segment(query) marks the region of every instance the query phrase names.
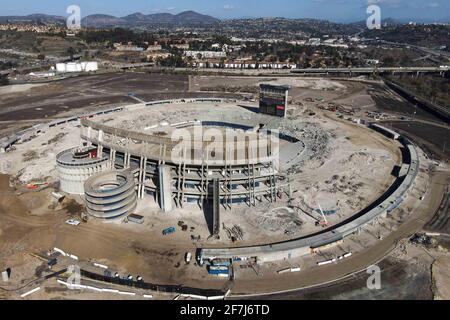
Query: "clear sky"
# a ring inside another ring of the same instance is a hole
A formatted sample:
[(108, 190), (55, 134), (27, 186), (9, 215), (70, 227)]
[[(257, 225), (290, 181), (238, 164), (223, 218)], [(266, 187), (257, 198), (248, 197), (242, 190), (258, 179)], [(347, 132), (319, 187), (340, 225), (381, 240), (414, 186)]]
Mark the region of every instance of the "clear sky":
[(362, 20), (367, 17), (366, 10), (368, 4), (375, 3), (381, 7), (382, 18), (419, 19), (436, 20), (450, 17), (450, 0), (94, 0), (0, 0), (0, 15), (24, 15), (32, 13), (42, 13), (66, 16), (65, 10), (68, 5), (75, 4), (79, 5), (83, 16), (96, 13), (100, 13), (121, 16), (136, 12), (141, 12), (145, 14), (160, 12), (178, 13), (187, 10), (191, 10), (221, 18), (260, 17), (316, 18), (337, 21), (353, 21)]

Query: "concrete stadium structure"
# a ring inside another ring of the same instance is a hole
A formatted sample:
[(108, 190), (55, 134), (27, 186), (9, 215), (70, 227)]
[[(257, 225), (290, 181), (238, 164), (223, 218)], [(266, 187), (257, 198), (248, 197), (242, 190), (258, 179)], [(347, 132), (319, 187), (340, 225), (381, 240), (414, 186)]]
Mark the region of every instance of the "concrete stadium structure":
[[(170, 211), (172, 204), (182, 207), (184, 203), (195, 203), (201, 206), (213, 201), (212, 182), (218, 178), (221, 187), (219, 194), (220, 202), (224, 208), (229, 208), (236, 203), (245, 203), (253, 205), (262, 200), (277, 201), (277, 193), (289, 190), (287, 178), (280, 173), (278, 165), (279, 152), (277, 142), (269, 130), (261, 130), (243, 125), (218, 122), (202, 122), (203, 127), (228, 128), (239, 130), (233, 139), (222, 138), (220, 148), (211, 148), (212, 141), (203, 137), (192, 140), (182, 145), (168, 137), (123, 129), (85, 118), (81, 120), (81, 139), (97, 149), (98, 156), (102, 157), (106, 155), (116, 169), (130, 169), (137, 181), (137, 196), (142, 199), (146, 194), (158, 200), (163, 210)], [(181, 128), (195, 130), (196, 122), (184, 122), (170, 126), (174, 129)], [(181, 102), (185, 99), (173, 101), (163, 101), (148, 103), (150, 105)], [(206, 99), (186, 99), (201, 102), (222, 100)], [(281, 136), (291, 142), (298, 142), (294, 137)]]
[(56, 158), (57, 167), (60, 183), (60, 190), (69, 194), (76, 194), (80, 195), (84, 194), (84, 184), (87, 179), (110, 168), (111, 164), (107, 157), (97, 157), (97, 151), (92, 149), (84, 148), (72, 148), (59, 153)]
[(416, 149), (411, 141), (387, 128), (377, 125), (375, 129), (390, 138), (401, 141), (402, 147), (401, 149), (402, 153), (403, 163), (401, 172), (395, 181), (391, 186), (382, 196), (369, 206), (345, 221), (322, 232), (294, 240), (257, 246), (230, 248), (207, 248), (199, 249), (197, 253), (197, 259), (201, 265), (206, 261), (212, 261), (216, 259), (225, 259), (240, 260), (255, 259), (259, 263), (291, 259), (304, 256), (311, 253), (315, 250), (335, 244), (337, 244), (346, 237), (357, 232), (366, 225), (376, 223), (379, 218), (385, 217), (401, 204), (414, 182), (419, 170), (419, 157)]
[[(137, 131), (133, 131), (84, 117), (80, 119), (82, 140), (91, 148), (96, 150), (97, 157), (108, 159), (112, 169), (127, 173), (116, 179), (116, 184), (108, 184), (109, 172), (94, 176), (85, 183), (86, 201), (89, 213), (93, 216), (101, 218), (113, 218), (132, 213), (137, 199), (147, 195), (153, 197), (165, 212), (172, 210), (174, 204), (182, 208), (185, 203), (196, 203), (202, 207), (208, 203), (215, 204), (219, 203), (225, 208), (230, 208), (233, 204), (244, 203), (250, 206), (255, 206), (264, 199), (276, 203), (279, 192), (291, 193), (289, 180), (280, 170), (277, 159), (281, 150), (273, 148), (269, 130), (239, 124), (214, 121), (186, 121), (171, 125), (167, 122), (163, 126), (173, 129), (182, 128), (194, 130), (197, 124), (219, 128), (230, 127), (250, 134), (247, 137), (221, 141), (224, 149), (215, 150), (215, 155), (211, 157), (210, 141), (203, 138), (191, 141), (181, 149), (177, 143), (167, 136)], [(259, 246), (228, 248), (200, 249), (196, 255), (200, 263), (217, 259), (247, 259), (254, 258), (260, 262), (283, 260), (303, 256), (319, 248), (339, 243), (344, 238), (358, 231), (367, 224), (374, 223), (380, 218), (387, 215), (402, 203), (418, 172), (419, 164), (418, 154), (414, 146), (408, 139), (393, 131), (377, 124), (368, 124), (370, 128), (402, 144), (401, 150), (403, 162), (395, 181), (381, 197), (364, 209), (332, 227), (321, 232), (293, 240)], [(222, 99), (184, 99), (157, 101), (125, 107), (129, 111), (147, 106), (191, 102), (221, 102)], [(302, 142), (295, 138), (281, 135), (281, 140), (288, 140), (294, 147), (302, 148)], [(112, 200), (104, 201), (101, 197), (110, 198), (107, 192), (112, 192)], [(102, 183), (112, 188), (102, 189)], [(212, 188), (217, 182), (220, 188)], [(217, 193), (217, 200), (212, 195)]]
[(135, 188), (134, 176), (131, 172), (126, 170), (123, 171), (109, 170), (93, 176), (86, 181), (84, 186), (85, 192), (85, 201), (88, 214), (97, 218), (106, 219), (111, 219), (120, 217), (132, 213), (137, 204), (137, 198)]

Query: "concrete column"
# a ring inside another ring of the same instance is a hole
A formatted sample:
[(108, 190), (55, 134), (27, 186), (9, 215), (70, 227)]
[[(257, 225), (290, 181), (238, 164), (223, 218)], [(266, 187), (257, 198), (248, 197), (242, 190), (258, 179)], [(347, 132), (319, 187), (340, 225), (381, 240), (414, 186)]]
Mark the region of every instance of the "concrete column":
[(115, 165), (116, 155), (116, 150), (112, 149), (110, 151), (110, 157), (111, 165), (110, 163), (111, 169), (114, 169)]
[(104, 134), (102, 130), (99, 130), (98, 133), (98, 140), (99, 142), (103, 142), (103, 140)]
[(124, 158), (123, 162), (124, 168), (127, 168), (128, 166), (128, 153), (124, 153), (124, 157), (123, 160)]
[(170, 167), (169, 167), (165, 165), (160, 165), (158, 169), (159, 171), (159, 195), (160, 205), (161, 209), (165, 212), (169, 212), (172, 211), (172, 199), (171, 180)]
[(145, 191), (146, 174), (146, 167), (147, 161), (147, 157), (144, 157), (143, 170), (142, 182), (141, 199), (144, 199)]
[(97, 156), (98, 158), (102, 158), (103, 156), (103, 146), (99, 144), (97, 148)]
[(137, 188), (138, 198), (143, 199), (142, 192), (143, 176), (145, 175), (144, 168), (144, 158), (142, 157), (140, 157), (139, 168), (138, 180), (138, 184)]
[(213, 194), (213, 210), (212, 214), (213, 218), (212, 235), (218, 235), (220, 231), (220, 188), (219, 179), (214, 179), (211, 184), (212, 184)]

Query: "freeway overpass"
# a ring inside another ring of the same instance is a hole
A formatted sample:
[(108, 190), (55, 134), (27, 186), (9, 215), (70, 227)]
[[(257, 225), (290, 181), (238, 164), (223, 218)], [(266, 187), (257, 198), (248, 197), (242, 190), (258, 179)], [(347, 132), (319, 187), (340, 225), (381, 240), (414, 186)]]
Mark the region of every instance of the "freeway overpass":
[[(443, 75), (450, 70), (450, 66), (446, 66), (442, 67), (371, 67), (349, 68), (314, 68), (292, 69), (235, 69), (213, 68), (209, 68), (204, 70), (231, 73), (249, 73), (253, 72), (264, 73), (291, 74), (302, 74), (306, 75), (311, 74), (347, 74), (351, 76), (353, 75), (376, 74), (414, 73), (418, 74), (423, 73), (437, 73)], [(124, 70), (138, 68), (155, 67), (155, 63), (131, 63), (129, 64), (114, 64), (113, 67)], [(6, 75), (14, 71), (20, 72), (29, 71), (38, 67), (32, 68), (0, 71), (0, 75)], [(188, 68), (163, 68), (160, 69), (168, 69), (178, 71), (191, 71), (194, 69)]]
[(291, 73), (310, 74), (351, 74), (349, 75), (358, 74), (382, 74), (389, 73), (393, 74), (398, 73), (438, 73), (443, 74), (450, 70), (449, 65), (444, 67), (373, 67), (351, 68), (314, 68), (294, 69), (290, 70)]
[(425, 54), (430, 54), (438, 58), (445, 59), (449, 61), (450, 61), (450, 52), (445, 51), (431, 48), (413, 45), (406, 43), (402, 43), (394, 42), (383, 40), (377, 39), (379, 40), (373, 39), (366, 39), (365, 42), (383, 44), (391, 46), (407, 48), (408, 49), (412, 49)]

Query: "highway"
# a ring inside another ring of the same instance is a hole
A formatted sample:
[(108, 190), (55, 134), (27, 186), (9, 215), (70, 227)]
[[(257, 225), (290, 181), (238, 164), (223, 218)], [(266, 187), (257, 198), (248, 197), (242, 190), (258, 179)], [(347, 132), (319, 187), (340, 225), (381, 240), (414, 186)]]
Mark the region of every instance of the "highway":
[(371, 74), (376, 73), (380, 74), (387, 73), (441, 73), (448, 72), (450, 69), (449, 65), (442, 68), (440, 67), (374, 67), (352, 68), (314, 68), (296, 69), (290, 70), (291, 73), (314, 74), (340, 73), (343, 74)]
[(429, 54), (439, 58), (443, 58), (448, 60), (449, 62), (450, 60), (450, 52), (428, 48), (426, 47), (417, 46), (405, 43), (399, 43), (382, 40), (366, 39), (367, 42), (372, 42), (394, 46), (402, 47), (415, 50), (425, 54)]
[[(223, 72), (228, 73), (261, 73), (294, 74), (300, 74), (304, 75), (313, 74), (345, 74), (352, 75), (375, 74), (385, 74), (389, 73), (393, 74), (398, 73), (437, 73), (443, 75), (450, 70), (450, 66), (446, 66), (444, 67), (373, 67), (339, 68), (311, 68), (289, 69), (239, 69), (217, 68), (157, 68), (158, 70), (167, 69), (178, 71), (190, 71), (194, 70)], [(114, 64), (113, 67), (124, 70), (138, 68), (155, 67), (155, 63), (136, 63), (134, 64)], [(50, 67), (50, 65), (42, 65), (33, 67), (0, 71), (0, 75), (6, 75), (14, 71), (19, 72), (24, 72), (46, 67)]]
[(412, 104), (417, 105), (425, 109), (434, 113), (441, 118), (448, 121), (450, 118), (450, 112), (449, 108), (445, 106), (441, 106), (433, 104), (418, 96), (409, 90), (399, 85), (398, 83), (384, 79), (386, 85), (403, 97), (411, 102)]

